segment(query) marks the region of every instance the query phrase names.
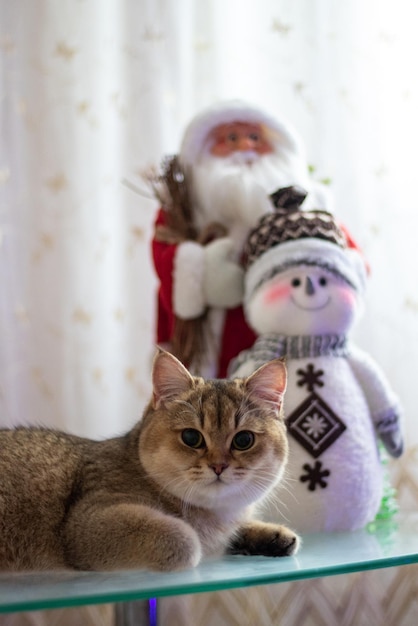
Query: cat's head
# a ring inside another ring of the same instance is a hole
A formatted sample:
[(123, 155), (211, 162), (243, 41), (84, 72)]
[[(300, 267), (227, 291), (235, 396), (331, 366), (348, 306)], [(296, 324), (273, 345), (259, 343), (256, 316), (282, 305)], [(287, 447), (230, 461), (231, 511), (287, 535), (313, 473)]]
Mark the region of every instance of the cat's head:
[(288, 446), (282, 411), (282, 405), (287, 379), (285, 364), (277, 359), (264, 365), (248, 378), (229, 380), (205, 380), (199, 377), (193, 377), (177, 359), (167, 352), (159, 351), (154, 361), (153, 372), (153, 398), (144, 414), (139, 444), (140, 457), (145, 469), (162, 491), (179, 497), (187, 504), (214, 509), (237, 510), (260, 499), (280, 480), (287, 460)]

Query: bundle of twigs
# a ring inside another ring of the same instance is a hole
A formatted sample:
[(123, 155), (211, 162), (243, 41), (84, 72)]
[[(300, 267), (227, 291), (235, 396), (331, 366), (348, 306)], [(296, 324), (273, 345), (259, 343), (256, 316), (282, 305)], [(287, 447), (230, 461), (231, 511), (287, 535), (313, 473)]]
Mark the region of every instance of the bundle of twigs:
[[(150, 181), (156, 196), (166, 213), (165, 225), (157, 225), (155, 236), (157, 240), (170, 244), (177, 244), (188, 240), (195, 241), (204, 245), (217, 238), (226, 234), (226, 229), (218, 223), (209, 224), (200, 232), (196, 229), (191, 200), (186, 178), (177, 156), (173, 156), (165, 159), (162, 166), (162, 173)], [(194, 371), (198, 374), (202, 362), (202, 358), (207, 349), (207, 343), (209, 339), (207, 330), (208, 308), (199, 317), (186, 320), (175, 316), (174, 330), (171, 342), (171, 348), (176, 357), (188, 366), (192, 366)]]

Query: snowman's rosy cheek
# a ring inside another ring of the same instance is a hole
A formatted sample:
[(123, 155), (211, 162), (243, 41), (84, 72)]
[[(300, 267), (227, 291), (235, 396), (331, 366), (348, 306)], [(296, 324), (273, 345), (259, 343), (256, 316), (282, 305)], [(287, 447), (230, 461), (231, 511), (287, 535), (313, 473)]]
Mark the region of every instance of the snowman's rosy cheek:
[(280, 284), (272, 285), (264, 289), (263, 298), (263, 302), (267, 305), (280, 300), (284, 301), (289, 299), (292, 290), (290, 285), (286, 283), (282, 283)]
[(340, 287), (338, 291), (338, 296), (341, 302), (343, 302), (348, 306), (352, 307), (356, 306), (357, 296), (355, 292), (352, 288), (347, 286), (347, 287), (343, 286), (345, 287)]

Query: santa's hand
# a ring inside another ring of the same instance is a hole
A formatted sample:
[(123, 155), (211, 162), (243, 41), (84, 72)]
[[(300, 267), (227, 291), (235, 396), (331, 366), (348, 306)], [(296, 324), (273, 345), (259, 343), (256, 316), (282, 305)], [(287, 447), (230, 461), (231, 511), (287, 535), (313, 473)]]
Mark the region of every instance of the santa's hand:
[(230, 238), (226, 237), (218, 239), (207, 245), (204, 249), (204, 266), (203, 287), (204, 295), (206, 302), (210, 307), (227, 308), (233, 308), (241, 304), (243, 297), (243, 271), (242, 267), (232, 260), (233, 244)]

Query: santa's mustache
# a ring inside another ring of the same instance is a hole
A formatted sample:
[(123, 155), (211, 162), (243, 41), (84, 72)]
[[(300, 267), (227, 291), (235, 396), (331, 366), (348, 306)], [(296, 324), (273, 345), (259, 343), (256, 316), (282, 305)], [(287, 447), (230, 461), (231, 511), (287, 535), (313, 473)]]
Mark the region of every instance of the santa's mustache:
[(260, 155), (256, 151), (252, 150), (248, 150), (246, 151), (237, 151), (233, 153), (227, 157), (223, 157), (224, 162), (238, 165), (245, 164), (250, 164), (259, 159)]

